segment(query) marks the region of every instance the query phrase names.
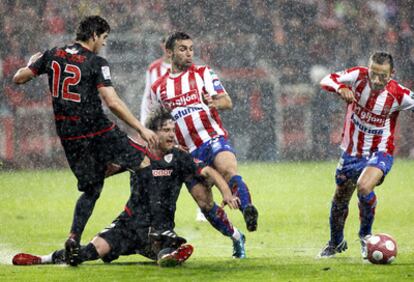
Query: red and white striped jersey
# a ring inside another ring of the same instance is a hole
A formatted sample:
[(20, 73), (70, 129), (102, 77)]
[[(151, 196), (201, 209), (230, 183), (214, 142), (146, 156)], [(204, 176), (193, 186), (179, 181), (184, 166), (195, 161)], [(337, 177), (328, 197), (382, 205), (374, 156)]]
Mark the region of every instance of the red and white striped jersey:
[(166, 73), (171, 66), (171, 64), (165, 62), (163, 58), (159, 58), (150, 64), (146, 72), (146, 82), (141, 104), (140, 119), (141, 123), (145, 123), (145, 121), (152, 109), (150, 94), (151, 92), (151, 85), (160, 77)]
[(371, 90), (368, 74), (368, 68), (364, 67), (354, 67), (341, 72), (331, 74), (324, 77), (320, 83), (322, 88), (331, 92), (337, 92), (339, 89), (347, 87), (353, 91), (357, 102), (354, 102), (348, 105), (343, 131), (343, 136), (341, 145), (341, 149), (353, 156), (364, 156), (376, 151), (381, 151), (386, 152), (392, 155), (394, 150), (394, 135), (399, 111), (410, 109), (414, 108), (414, 93), (408, 89), (399, 84), (394, 80), (390, 80), (383, 90)]
[(151, 88), (151, 97), (153, 103), (157, 103), (171, 111), (171, 114), (175, 122), (177, 140), (179, 144), (188, 147), (191, 152), (206, 142), (216, 137), (221, 136), (227, 137), (227, 132), (223, 127), (218, 112), (215, 108), (211, 109), (207, 106), (205, 100), (208, 96), (212, 97), (216, 95), (225, 94), (225, 90), (216, 74), (207, 66), (200, 66), (192, 65), (189, 69), (184, 72), (177, 74), (171, 74), (169, 71), (155, 82)]

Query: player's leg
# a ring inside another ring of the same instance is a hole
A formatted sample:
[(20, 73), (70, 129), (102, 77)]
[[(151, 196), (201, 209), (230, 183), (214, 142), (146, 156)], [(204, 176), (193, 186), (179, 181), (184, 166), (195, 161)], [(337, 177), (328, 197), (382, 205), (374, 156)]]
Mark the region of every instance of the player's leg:
[(380, 182), (384, 174), (382, 170), (378, 168), (374, 167), (368, 167), (364, 169), (364, 170), (358, 180), (357, 185), (359, 203), (358, 204), (360, 212), (360, 227), (359, 234), (360, 238), (364, 238), (367, 235), (371, 234), (372, 227), (374, 219), (377, 200), (376, 195), (374, 191), (375, 186)]
[(86, 225), (92, 213), (97, 200), (100, 196), (103, 186), (103, 178), (101, 181), (93, 183), (78, 184), (79, 190), (83, 192), (77, 201), (75, 206), (73, 220), (70, 233), (70, 237), (80, 243), (81, 236)]
[[(63, 264), (67, 261), (65, 257), (66, 251), (65, 249), (61, 249), (53, 252), (48, 255), (39, 256), (25, 253), (21, 253), (14, 256), (12, 261), (14, 265), (24, 265), (47, 264)], [(76, 260), (76, 264), (71, 264), (73, 267), (85, 261), (95, 260), (106, 255), (111, 250), (109, 244), (103, 239), (97, 236), (89, 243), (85, 246), (82, 246), (79, 248), (78, 257)]]
[(382, 183), (386, 175), (391, 169), (393, 162), (393, 157), (387, 153), (381, 152), (377, 152), (372, 155), (367, 163), (367, 167), (363, 171), (358, 179), (357, 186), (359, 203), (358, 203), (360, 214), (360, 227), (359, 234), (361, 245), (361, 254), (363, 258), (367, 258), (366, 239), (372, 234), (372, 227), (375, 217), (375, 211), (377, 203), (377, 198), (374, 190), (376, 186)]
[[(225, 211), (219, 206), (214, 202), (212, 192), (210, 188), (201, 183), (193, 184), (189, 190), (192, 196), (197, 203), (206, 218), (213, 227), (225, 236), (231, 238), (233, 242), (233, 257), (238, 258), (245, 258), (246, 254), (244, 245), (245, 241), (245, 236), (236, 228), (232, 224), (229, 220)], [(190, 184), (187, 186), (191, 186)]]
[(213, 163), (215, 168), (220, 172), (228, 183), (231, 190), (232, 190), (233, 194), (239, 197), (241, 203), (240, 208), (243, 213), (246, 224), (247, 229), (250, 231), (255, 231), (257, 228), (257, 222), (258, 214), (257, 210), (252, 203), (250, 193), (248, 187), (241, 176), (237, 173), (237, 161), (235, 156), (232, 151), (223, 151), (225, 150), (219, 152), (215, 155)]
[(73, 220), (70, 233), (68, 238), (65, 243), (65, 248), (66, 252), (65, 257), (67, 259), (67, 263), (71, 265), (76, 265), (78, 264), (77, 260), (79, 256), (81, 236), (86, 225), (94, 209), (95, 204), (99, 197), (103, 187), (103, 178), (102, 181), (83, 186), (81, 191), (84, 191), (77, 201), (74, 211)]
[(353, 157), (345, 153), (343, 153), (338, 164), (335, 177), (336, 185), (336, 189), (332, 200), (329, 219), (330, 229), (330, 239), (325, 247), (319, 252), (318, 257), (325, 258), (333, 257), (337, 253), (339, 253), (347, 249), (347, 244), (344, 238), (344, 228), (347, 216), (348, 216), (349, 204), (351, 198), (356, 188), (356, 180), (360, 174), (368, 159)]
[(337, 185), (334, 196), (332, 201), (330, 213), (330, 241), (333, 245), (337, 245), (341, 243), (344, 239), (344, 228), (346, 220), (348, 215), (349, 209), (349, 203), (355, 189), (355, 181), (350, 180), (342, 185)]
[(322, 258), (335, 256), (335, 254), (347, 250), (347, 243), (344, 238), (344, 228), (349, 209), (349, 203), (356, 186), (354, 181), (350, 180), (341, 185), (337, 185), (334, 196), (332, 200), (330, 212), (329, 222), (330, 226), (330, 239), (325, 247), (321, 251), (318, 256)]
[(359, 203), (358, 201), (360, 224), (360, 229), (358, 234), (360, 239), (361, 247), (361, 255), (365, 260), (367, 257), (367, 251), (366, 242), (367, 238), (371, 235), (373, 222), (374, 222), (375, 212), (377, 201), (376, 195), (374, 191), (374, 188), (377, 184), (381, 180), (383, 176), (383, 172), (379, 169), (374, 167), (367, 167), (363, 172), (358, 180), (357, 186), (358, 188), (358, 195)]
[(48, 264), (65, 264), (66, 262), (64, 256), (65, 251), (66, 250), (62, 249), (53, 252), (47, 255), (35, 255), (26, 253), (22, 253), (16, 254), (13, 258), (12, 263), (15, 265), (27, 265)]
[(77, 264), (75, 261), (79, 254), (81, 237), (84, 229), (93, 211), (95, 204), (99, 197), (103, 187), (105, 170), (105, 165), (101, 162), (97, 156), (101, 152), (97, 146), (97, 138), (68, 141), (63, 140), (62, 143), (69, 164), (78, 181), (78, 190), (83, 192), (76, 202), (69, 238), (65, 242), (66, 257), (68, 264)]

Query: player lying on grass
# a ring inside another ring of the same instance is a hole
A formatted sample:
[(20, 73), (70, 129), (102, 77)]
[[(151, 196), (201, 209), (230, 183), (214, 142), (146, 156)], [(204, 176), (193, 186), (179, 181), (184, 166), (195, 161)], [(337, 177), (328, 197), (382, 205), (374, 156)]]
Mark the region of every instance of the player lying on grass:
[[(176, 265), (184, 261), (191, 255), (193, 248), (189, 245), (182, 245), (187, 241), (174, 233), (174, 224), (175, 206), (181, 186), (185, 180), (208, 178), (222, 190), (228, 189), (229, 197), (225, 196), (225, 201), (231, 208), (237, 208), (239, 200), (231, 195), (229, 188), (223, 178), (212, 168), (195, 163), (189, 154), (174, 147), (174, 124), (168, 113), (165, 112), (154, 116), (152, 120), (160, 141), (158, 149), (153, 152), (153, 158), (158, 159), (152, 166), (152, 172), (158, 185), (158, 189), (149, 189), (145, 186), (145, 182), (139, 178), (131, 177), (131, 195), (124, 210), (112, 224), (101, 232), (87, 245), (80, 248), (78, 257), (74, 260), (76, 264), (100, 258), (106, 262), (110, 262), (121, 255), (140, 254), (158, 261), (160, 265)], [(55, 263), (65, 263), (65, 250), (58, 250), (49, 255), (43, 256), (37, 256), (29, 254), (17, 254), (13, 259), (13, 264), (20, 265), (25, 265)]]
[(344, 238), (344, 227), (348, 212), (348, 204), (356, 188), (359, 201), (360, 223), (359, 237), (361, 244), (361, 254), (365, 259), (367, 255), (366, 244), (366, 238), (371, 235), (377, 201), (374, 189), (383, 182), (385, 177), (391, 169), (393, 163), (394, 137), (397, 119), (400, 111), (414, 108), (414, 93), (391, 79), (393, 72), (393, 59), (390, 54), (383, 52), (376, 52), (370, 57), (368, 67), (356, 67), (328, 75), (322, 79), (321, 84), (322, 88), (331, 92), (335, 92), (348, 103), (341, 148), (343, 152), (336, 171), (336, 190), (332, 202), (330, 214), (330, 239), (328, 243), (319, 254), (319, 257), (330, 257), (347, 249), (347, 243)]

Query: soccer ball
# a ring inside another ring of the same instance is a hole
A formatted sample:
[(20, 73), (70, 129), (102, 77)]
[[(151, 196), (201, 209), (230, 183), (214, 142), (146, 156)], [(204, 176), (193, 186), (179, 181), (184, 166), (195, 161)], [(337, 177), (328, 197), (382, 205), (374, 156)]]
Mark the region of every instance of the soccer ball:
[(368, 259), (371, 263), (376, 264), (388, 264), (392, 263), (395, 259), (397, 254), (397, 245), (395, 240), (389, 235), (384, 233), (380, 233), (372, 236), (368, 238), (367, 243)]

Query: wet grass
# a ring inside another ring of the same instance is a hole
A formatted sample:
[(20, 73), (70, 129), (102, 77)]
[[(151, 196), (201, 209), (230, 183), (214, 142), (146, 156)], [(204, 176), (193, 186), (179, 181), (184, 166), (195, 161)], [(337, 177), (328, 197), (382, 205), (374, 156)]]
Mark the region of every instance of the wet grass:
[[(318, 162), (241, 165), (240, 170), (252, 192), (253, 199), (260, 212), (259, 231), (247, 234), (240, 212), (227, 210), (230, 219), (247, 237), (247, 260), (239, 261), (231, 258), (232, 249), (231, 241), (212, 229), (209, 224), (195, 221), (196, 206), (184, 187), (180, 197), (176, 216), (177, 232), (188, 239), (195, 246), (195, 253), (184, 266), (172, 269), (162, 269), (146, 259), (139, 256), (124, 257), (109, 265), (99, 261), (86, 263), (76, 268), (48, 265), (28, 267), (18, 267), (10, 265), (11, 256), (19, 251), (46, 254), (62, 246), (70, 226), (74, 204), (79, 194), (76, 190), (76, 181), (69, 171), (36, 171), (0, 172), (0, 281), (61, 281), (67, 280), (98, 281), (149, 281), (153, 280), (206, 281), (271, 281), (370, 281), (378, 280), (389, 281), (414, 280), (414, 247), (412, 218), (414, 218), (413, 161), (396, 160), (395, 165), (383, 185), (377, 188), (378, 205), (374, 232), (384, 232), (394, 235), (400, 251), (394, 264), (386, 266), (371, 265), (363, 262), (359, 256), (358, 227), (358, 211), (356, 199), (352, 200), (345, 233), (349, 244), (349, 251), (329, 260), (316, 260), (315, 256), (328, 239), (329, 234), (328, 221), (330, 202), (334, 187), (333, 176), (336, 164), (332, 162)], [(85, 243), (107, 225), (122, 209), (128, 197), (129, 190), (128, 173), (108, 179), (103, 192), (83, 237)], [(216, 194), (217, 202), (220, 195)]]

